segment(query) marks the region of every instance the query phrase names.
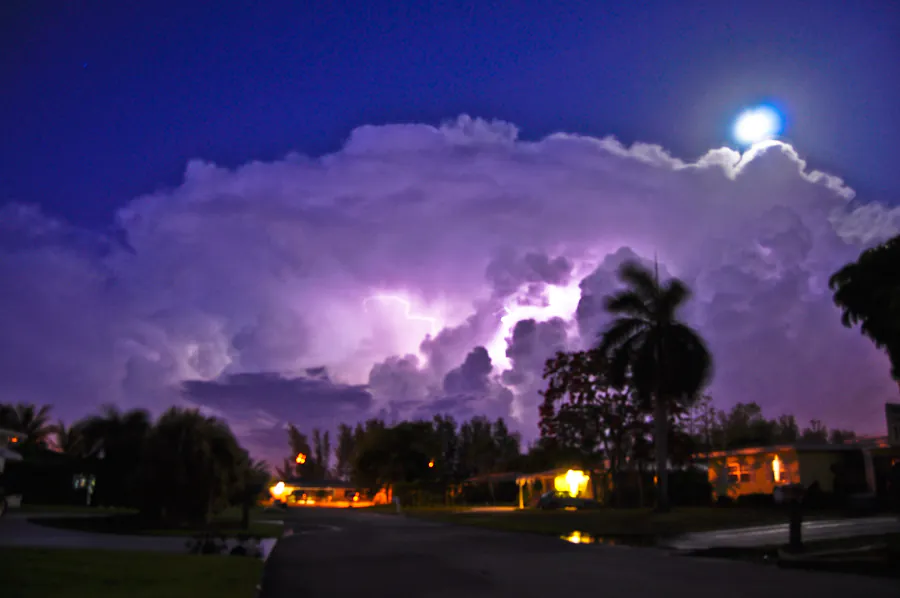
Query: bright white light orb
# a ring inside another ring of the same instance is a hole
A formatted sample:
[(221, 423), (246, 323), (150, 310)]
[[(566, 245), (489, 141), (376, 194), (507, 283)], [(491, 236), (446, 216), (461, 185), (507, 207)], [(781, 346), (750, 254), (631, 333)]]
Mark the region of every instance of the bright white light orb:
[(773, 108), (762, 106), (743, 112), (738, 118), (734, 127), (734, 137), (741, 144), (750, 145), (771, 139), (779, 134), (782, 125), (780, 115)]

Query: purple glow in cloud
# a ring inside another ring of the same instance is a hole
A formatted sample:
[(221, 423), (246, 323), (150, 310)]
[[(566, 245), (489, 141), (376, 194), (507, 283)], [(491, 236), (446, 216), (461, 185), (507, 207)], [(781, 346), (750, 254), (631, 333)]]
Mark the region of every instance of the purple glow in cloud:
[[(293, 154), (272, 163), (253, 162), (231, 171), (202, 161), (190, 161), (180, 187), (135, 199), (117, 214), (125, 246), (49, 218), (25, 206), (9, 206), (0, 213), (0, 401), (52, 402), (69, 419), (103, 402), (160, 407), (181, 401), (206, 407), (231, 419), (254, 448), (261, 448), (285, 419), (310, 427), (384, 414), (400, 417), (440, 411), (513, 416), (526, 439), (534, 436), (541, 363), (556, 349), (588, 346), (605, 323), (600, 298), (615, 286), (614, 270), (624, 258), (659, 256), (662, 271), (684, 278), (697, 294), (686, 315), (709, 340), (718, 367), (711, 391), (721, 408), (738, 401), (758, 401), (772, 416), (784, 411), (865, 432), (880, 430), (882, 402), (897, 397), (886, 359), (855, 331), (842, 328), (826, 286), (828, 275), (867, 246), (898, 232), (900, 210), (859, 202), (839, 178), (809, 170), (791, 147), (773, 141), (741, 155), (729, 149), (713, 150), (694, 163), (681, 162), (656, 146), (558, 133), (537, 141), (520, 140), (514, 125), (463, 118), (440, 127), (414, 125), (360, 126), (337, 153), (316, 158)], [(401, 300), (365, 301), (378, 294)]]

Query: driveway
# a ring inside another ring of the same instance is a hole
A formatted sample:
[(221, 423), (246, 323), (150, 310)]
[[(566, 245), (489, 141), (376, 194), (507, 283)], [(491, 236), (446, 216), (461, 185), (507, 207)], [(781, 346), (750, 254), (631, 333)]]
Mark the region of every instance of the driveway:
[[(31, 523), (28, 519), (40, 518), (41, 514), (11, 513), (0, 519), (0, 546), (12, 546), (58, 548), (87, 548), (100, 549), (175, 552), (187, 552), (186, 544), (188, 537), (136, 536), (92, 533), (52, 528)], [(42, 516), (59, 517), (59, 513)]]
[(733, 597), (795, 598), (799, 594), (821, 597), (836, 596), (897, 597), (896, 580), (796, 571), (741, 562), (678, 556), (656, 549), (571, 544), (555, 538), (526, 534), (512, 534), (345, 509), (337, 510), (309, 508), (292, 510), (284, 524), (294, 532), (280, 541), (267, 562), (261, 598), (352, 598), (449, 598), (512, 597), (521, 598), (596, 594), (609, 598), (622, 597), (719, 595)]

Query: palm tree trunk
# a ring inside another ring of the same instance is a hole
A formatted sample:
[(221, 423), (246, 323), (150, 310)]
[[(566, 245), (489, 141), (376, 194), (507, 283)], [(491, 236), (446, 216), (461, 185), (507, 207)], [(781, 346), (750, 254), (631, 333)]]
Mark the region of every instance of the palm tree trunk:
[(637, 473), (638, 495), (638, 507), (642, 509), (645, 505), (644, 480), (643, 473), (643, 461), (638, 461), (637, 466)]
[(667, 407), (666, 402), (657, 395), (654, 408), (654, 430), (655, 452), (657, 483), (657, 511), (664, 512), (669, 511), (668, 480), (667, 462), (668, 458), (668, 426)]
[(245, 531), (249, 530), (250, 522), (250, 511), (253, 500), (253, 496), (248, 490), (244, 490), (242, 503), (241, 522), (241, 529)]

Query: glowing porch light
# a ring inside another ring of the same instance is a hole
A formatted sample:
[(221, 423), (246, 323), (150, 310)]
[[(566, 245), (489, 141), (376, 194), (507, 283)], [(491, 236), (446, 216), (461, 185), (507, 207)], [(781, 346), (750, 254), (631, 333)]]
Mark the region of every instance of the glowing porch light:
[(285, 486), (284, 482), (279, 482), (271, 487), (270, 491), (273, 496), (277, 497), (281, 496), (284, 492)]
[(581, 487), (585, 485), (589, 477), (580, 470), (568, 470), (565, 475), (557, 476), (554, 481), (554, 485), (555, 489), (561, 492), (566, 492), (572, 497), (577, 496)]
[(781, 481), (781, 461), (777, 454), (773, 458), (772, 463), (772, 467), (774, 479), (775, 482), (778, 483)]
[(434, 460), (430, 460), (428, 464), (429, 469), (434, 467)]

